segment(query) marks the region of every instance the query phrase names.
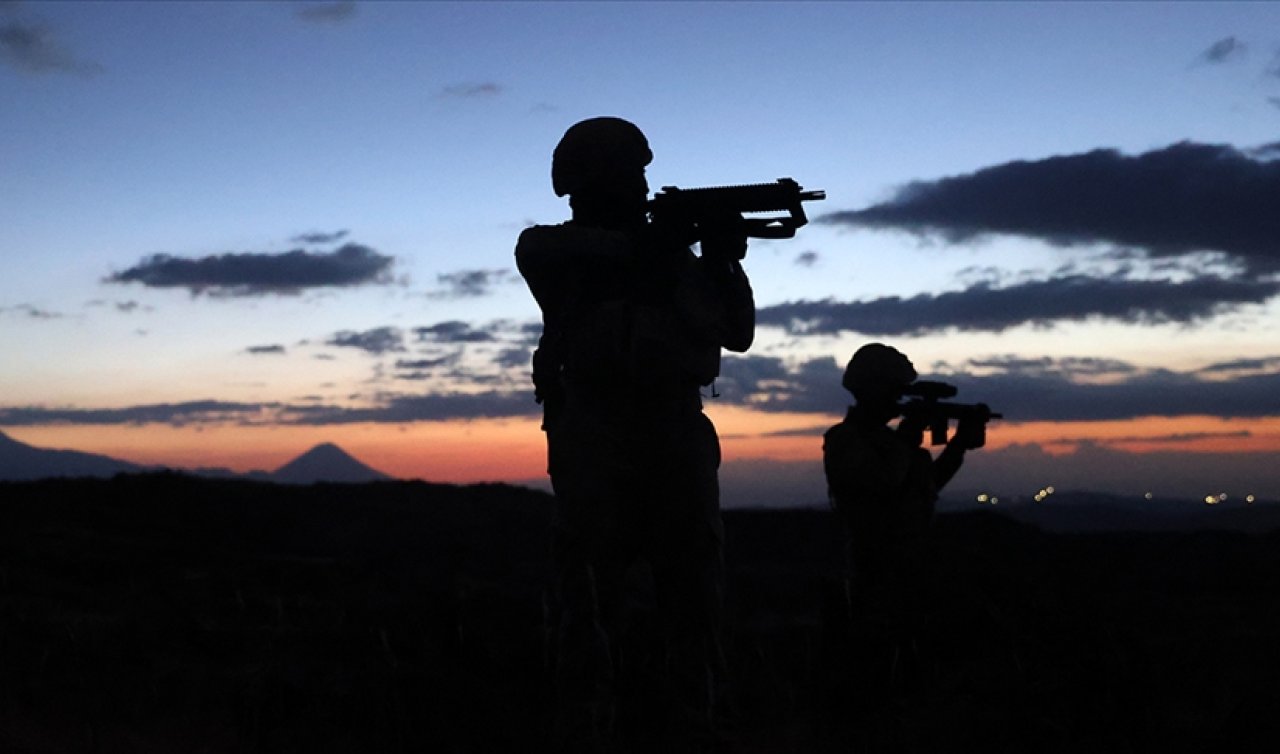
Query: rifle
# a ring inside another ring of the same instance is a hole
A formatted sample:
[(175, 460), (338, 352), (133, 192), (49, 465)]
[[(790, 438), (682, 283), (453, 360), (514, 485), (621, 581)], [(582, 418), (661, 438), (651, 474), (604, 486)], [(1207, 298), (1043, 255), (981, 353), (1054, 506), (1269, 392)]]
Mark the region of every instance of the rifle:
[(923, 418), (930, 431), (932, 445), (942, 445), (947, 442), (948, 424), (950, 419), (975, 418), (983, 422), (1003, 418), (1002, 414), (992, 412), (986, 404), (964, 404), (943, 402), (939, 399), (954, 397), (958, 391), (957, 386), (942, 382), (922, 380), (906, 386), (903, 391), (904, 396), (914, 398), (900, 405), (903, 416), (910, 415)]
[(671, 186), (663, 187), (649, 202), (649, 215), (653, 224), (677, 230), (689, 243), (699, 240), (706, 228), (729, 222), (736, 224), (740, 215), (747, 213), (784, 212), (788, 214), (756, 218), (744, 218), (742, 227), (748, 237), (768, 239), (794, 238), (796, 230), (808, 222), (802, 202), (825, 199), (825, 192), (820, 190), (806, 191), (792, 178), (782, 178), (772, 183), (686, 189)]

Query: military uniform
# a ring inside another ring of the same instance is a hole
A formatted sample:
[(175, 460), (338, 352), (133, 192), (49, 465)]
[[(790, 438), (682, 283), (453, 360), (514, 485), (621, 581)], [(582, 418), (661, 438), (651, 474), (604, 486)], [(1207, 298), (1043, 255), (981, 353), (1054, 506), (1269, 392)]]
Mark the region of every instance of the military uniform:
[(747, 279), (737, 262), (710, 261), (664, 239), (645, 226), (628, 233), (571, 223), (525, 229), (516, 248), (517, 265), (543, 312), (544, 329), (534, 360), (534, 386), (543, 405), (549, 472), (556, 497), (553, 543), (557, 600), (560, 610), (557, 673), (561, 697), (561, 725), (606, 726), (610, 705), (612, 620), (620, 607), (626, 570), (640, 558), (651, 565), (657, 605), (666, 630), (669, 677), (676, 724), (696, 728), (711, 712), (711, 670), (717, 659), (721, 602), (723, 528), (720, 516), (717, 471), (721, 455), (715, 429), (702, 412), (700, 389), (718, 375), (721, 347), (746, 350), (754, 325), (754, 303)]
[(933, 471), (933, 460), (928, 450), (906, 441), (899, 433), (882, 424), (858, 421), (858, 407), (851, 407), (845, 421), (830, 428), (824, 435), (823, 458), (830, 500), (847, 528), (849, 555), (855, 591), (875, 603), (876, 612), (892, 609), (908, 596), (899, 592), (909, 587), (904, 582), (915, 569), (919, 549), (931, 523), (938, 494)]

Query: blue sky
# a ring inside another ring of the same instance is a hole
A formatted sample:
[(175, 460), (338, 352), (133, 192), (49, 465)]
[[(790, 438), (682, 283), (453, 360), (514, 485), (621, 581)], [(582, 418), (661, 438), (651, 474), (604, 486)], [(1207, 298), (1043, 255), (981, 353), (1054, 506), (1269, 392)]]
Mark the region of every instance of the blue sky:
[[(255, 407), (255, 417), (303, 401), (337, 410), (389, 408), (416, 397), (473, 394), (499, 415), (526, 386), (520, 358), (538, 311), (514, 272), (511, 251), (521, 227), (567, 216), (549, 185), (549, 153), (567, 126), (587, 116), (618, 114), (641, 125), (655, 149), (651, 186), (769, 181), (786, 175), (829, 195), (797, 240), (754, 244), (747, 263), (765, 321), (799, 302), (855, 305), (831, 332), (763, 327), (750, 361), (729, 362), (727, 403), (749, 412), (780, 396), (746, 378), (764, 368), (802, 392), (811, 361), (841, 362), (866, 339), (891, 339), (926, 367), (982, 390), (1011, 387), (981, 379), (1062, 377), (1074, 389), (1098, 381), (1142, 386), (1167, 377), (1243, 390), (1238, 377), (1269, 379), (1280, 369), (1275, 295), (1275, 248), (1211, 238), (1201, 253), (1162, 250), (1100, 221), (1061, 234), (983, 216), (952, 225), (908, 209), (874, 225), (861, 210), (910, 204), (902, 189), (1027, 160), (1040, 177), (1059, 165), (1043, 161), (1117, 150), (1100, 168), (1115, 186), (1146, 164), (1136, 159), (1182, 143), (1230, 150), (1240, 168), (1270, 177), (1267, 147), (1280, 139), (1280, 6), (1263, 3), (74, 3), (0, 2), (0, 341), (1, 427), (18, 437), (112, 451), (128, 429), (244, 426), (245, 413), (200, 414), (74, 433), (68, 427), (103, 427), (86, 412), (213, 400)], [(375, 272), (285, 289), (147, 284), (157, 254), (192, 262), (230, 253), (272, 264), (291, 250), (318, 264), (345, 245)], [(385, 420), (426, 434), (480, 405), (455, 403)], [(1260, 406), (1248, 452), (1275, 452), (1280, 406)], [(816, 407), (843, 398), (826, 390), (795, 402), (797, 431), (826, 421)], [(994, 326), (963, 320), (944, 295), (997, 309)], [(992, 207), (1057, 185), (1036, 179), (989, 196)], [(1149, 416), (1225, 417), (1217, 401), (1200, 410), (1154, 405)], [(924, 321), (915, 331), (865, 324), (872, 309), (895, 322)], [(1097, 421), (1135, 417), (1036, 416), (1031, 398), (1025, 421)], [(1044, 290), (1073, 292), (1059, 308), (1035, 312)], [(1237, 225), (1265, 239), (1269, 231), (1242, 209)], [(962, 181), (938, 201), (979, 196)], [(730, 419), (734, 434), (750, 433), (750, 420)], [(1249, 359), (1246, 372), (1212, 368)]]

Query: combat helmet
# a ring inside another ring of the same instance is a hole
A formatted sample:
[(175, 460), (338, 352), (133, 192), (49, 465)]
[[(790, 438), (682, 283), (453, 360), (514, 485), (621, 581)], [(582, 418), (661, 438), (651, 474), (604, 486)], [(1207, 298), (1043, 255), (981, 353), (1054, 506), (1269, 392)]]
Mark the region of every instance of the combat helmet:
[(553, 152), (552, 165), (552, 184), (557, 196), (571, 195), (609, 181), (616, 175), (625, 174), (648, 166), (653, 158), (647, 139), (637, 126), (622, 118), (605, 116), (580, 121), (567, 130)]
[(842, 378), (842, 386), (854, 395), (895, 391), (915, 381), (918, 375), (911, 361), (902, 353), (896, 349), (881, 343), (869, 343), (858, 349), (849, 361)]

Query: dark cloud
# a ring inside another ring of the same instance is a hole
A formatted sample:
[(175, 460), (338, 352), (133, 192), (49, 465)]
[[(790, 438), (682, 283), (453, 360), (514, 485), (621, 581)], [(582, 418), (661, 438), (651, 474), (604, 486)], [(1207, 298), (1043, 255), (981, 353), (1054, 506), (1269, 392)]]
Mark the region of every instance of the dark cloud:
[(1200, 60), (1209, 63), (1221, 63), (1244, 57), (1247, 50), (1247, 45), (1234, 36), (1229, 36), (1215, 42), (1200, 55)]
[(27, 24), (17, 21), (0, 24), (0, 59), (22, 72), (32, 74), (64, 73), (85, 76), (91, 76), (101, 72), (103, 67), (95, 63), (83, 61), (61, 46), (50, 29), (44, 26)]
[[(1141, 368), (1113, 359), (995, 357), (980, 359), (932, 375), (922, 368), (922, 378), (943, 380), (959, 387), (958, 402), (986, 402), (1012, 422), (1118, 420), (1149, 416), (1179, 416), (1200, 415), (1234, 417), (1280, 416), (1280, 358), (1234, 362), (1250, 365), (1252, 370), (1213, 369), (1182, 372)], [(852, 398), (839, 386), (843, 364), (829, 357), (790, 363), (774, 357), (725, 357), (718, 385), (721, 401), (765, 411), (809, 412), (838, 415)]]
[(500, 368), (506, 369), (515, 368), (531, 368), (532, 349), (525, 347), (517, 347), (501, 350), (493, 359), (494, 364)]
[(363, 245), (348, 243), (331, 252), (310, 252), (300, 249), (278, 254), (264, 253), (227, 253), (191, 259), (159, 254), (147, 257), (133, 267), (105, 278), (108, 283), (137, 283), (156, 288), (186, 288), (195, 296), (206, 292), (220, 296), (249, 296), (271, 294), (297, 294), (308, 288), (353, 286), (372, 283), (383, 284), (391, 282), (389, 271), (393, 260)]
[(1252, 437), (1253, 433), (1247, 430), (1236, 431), (1171, 433), (1162, 435), (1138, 435), (1118, 436), (1076, 437), (1057, 439), (1044, 443), (1056, 447), (1071, 446), (1102, 445), (1117, 446), (1137, 443), (1165, 445), (1220, 439), (1238, 439)]
[(1262, 358), (1239, 359), (1223, 362), (1219, 362), (1202, 368), (1198, 371), (1203, 374), (1252, 372), (1265, 371), (1280, 371), (1280, 356)]
[(98, 425), (123, 425), (166, 424), (177, 426), (231, 422), (249, 423), (278, 408), (280, 404), (268, 403), (239, 403), (210, 400), (168, 404), (152, 404), (110, 409), (93, 409), (26, 407), (0, 408), (0, 426), (29, 426), (59, 424)]
[(1267, 101), (1278, 108), (1280, 108), (1280, 97), (1275, 96), (1267, 97)]
[(819, 261), (819, 253), (812, 251), (806, 251), (798, 255), (793, 262), (797, 265), (807, 267), (811, 267)]
[(1280, 416), (1280, 373), (1273, 371), (1240, 375), (1227, 378), (1207, 379), (1196, 373), (1165, 370), (1138, 370), (1122, 378), (1098, 382), (1079, 382), (1068, 369), (1036, 372), (1014, 371), (980, 375), (966, 373), (948, 374), (941, 378), (960, 387), (959, 401), (986, 401), (1012, 421), (1071, 421), (1128, 419), (1147, 416), (1178, 416), (1201, 415), (1231, 417)]
[(492, 286), (509, 283), (517, 282), (521, 279), (512, 270), (496, 269), (494, 270), (469, 270), (437, 275), (437, 282), (444, 288), (429, 293), (429, 297), (450, 299), (479, 297), (490, 294)]
[(441, 421), (459, 419), (504, 418), (535, 416), (542, 410), (535, 402), (531, 390), (519, 392), (494, 390), (475, 393), (447, 393), (432, 395), (405, 395), (389, 397), (382, 405), (366, 408), (348, 408), (327, 406), (305, 407), (291, 407), (288, 424), (321, 425), (367, 422), (390, 423), (421, 421)]
[(963, 242), (987, 234), (1011, 234), (1035, 238), (1058, 245), (1109, 243), (1141, 249), (1153, 258), (1208, 251), (1220, 252), (1258, 272), (1280, 271), (1280, 161), (1262, 161), (1230, 146), (1184, 142), (1132, 157), (1107, 149), (1034, 161), (1017, 161), (986, 168), (971, 174), (911, 183), (898, 191), (892, 200), (860, 210), (839, 212), (819, 218), (825, 223), (874, 228), (894, 228), (920, 234), (939, 234), (951, 242)]
[(300, 234), (289, 239), (296, 243), (321, 244), (335, 243), (343, 239), (349, 235), (349, 231), (344, 229), (330, 233), (320, 232), (312, 232)]
[(281, 355), (286, 353), (286, 349), (283, 345), (275, 344), (265, 345), (251, 346), (245, 349), (246, 353), (254, 355)]
[[(1123, 420), (1149, 416), (1173, 417), (1184, 416), (1251, 417), (1280, 416), (1280, 357), (1237, 360), (1187, 372), (1140, 368), (1115, 360), (994, 357), (979, 359), (931, 374), (922, 369), (922, 377), (947, 381), (959, 387), (958, 402), (987, 402), (1010, 422)], [(0, 408), (0, 426), (26, 426), (64, 423), (96, 425), (164, 423), (175, 425), (195, 424), (314, 425), (377, 422), (385, 423), (535, 416), (538, 411), (530, 390), (522, 381), (516, 389), (500, 375), (470, 373), (464, 370), (450, 376), (465, 378), (471, 386), (493, 385), (498, 387), (477, 391), (450, 390), (434, 394), (379, 394), (371, 397), (375, 405), (356, 407), (324, 404), (234, 403), (211, 400), (105, 409), (25, 407)], [(718, 383), (719, 396), (712, 401), (770, 412), (805, 412), (838, 418), (852, 398), (840, 387), (841, 363), (828, 357), (795, 362), (760, 356), (726, 356)], [(1212, 437), (1188, 432), (1145, 437), (1135, 434), (1124, 442), (1183, 442)], [(435, 376), (413, 370), (397, 376), (402, 380), (425, 380)], [(418, 360), (399, 360), (396, 368), (409, 369), (422, 365)], [(787, 434), (814, 435), (815, 427), (804, 427)], [(370, 400), (356, 395), (351, 400)]]
[(463, 351), (459, 350), (439, 357), (422, 359), (400, 359), (395, 362), (395, 368), (402, 370), (427, 370), (455, 366), (461, 357)]
[(398, 328), (390, 327), (380, 327), (361, 332), (353, 331), (341, 331), (335, 334), (325, 341), (325, 345), (347, 348), (355, 348), (374, 355), (379, 355), (391, 352), (400, 352), (405, 350), (403, 343), (403, 334)]
[[(1280, 159), (1280, 142), (1272, 142), (1248, 150), (1251, 156), (1261, 159)], [(1276, 104), (1280, 107), (1280, 98), (1273, 98)]]
[(1060, 321), (1099, 319), (1134, 324), (1191, 323), (1250, 304), (1260, 304), (1280, 293), (1280, 282), (1211, 277), (1175, 282), (1167, 280), (1139, 280), (1079, 275), (998, 287), (980, 283), (964, 290), (903, 298), (895, 296), (856, 302), (820, 301), (797, 301), (761, 308), (756, 316), (759, 325), (780, 327), (794, 334), (831, 334), (848, 331), (872, 335), (914, 335), (947, 330), (998, 332), (1024, 324), (1045, 325)]
[(318, 23), (336, 23), (346, 21), (354, 17), (357, 11), (356, 3), (352, 0), (339, 0), (335, 2), (303, 2), (294, 12), (295, 17), (304, 21)]
[(788, 362), (778, 357), (726, 355), (722, 361), (721, 373), (714, 384), (720, 397), (715, 400), (735, 405), (742, 405), (766, 411), (833, 413), (842, 412), (850, 398), (840, 385), (843, 366), (830, 357), (821, 357), (799, 362)]
[(1138, 371), (1134, 365), (1120, 360), (1089, 357), (1071, 357), (1053, 358), (1049, 357), (1025, 358), (1014, 356), (995, 356), (985, 358), (971, 359), (966, 363), (969, 368), (982, 370), (994, 370), (1014, 374), (1030, 374), (1034, 375), (1055, 374), (1066, 376), (1070, 378), (1127, 375)]
[(453, 98), (460, 98), (465, 99), (497, 96), (503, 91), (503, 87), (497, 83), (489, 82), (482, 82), (478, 83), (467, 83), (451, 85), (444, 88), (442, 92), (442, 96)]
[(475, 343), (492, 342), (496, 339), (491, 328), (476, 328), (465, 322), (455, 320), (442, 322), (433, 325), (414, 328), (413, 331), (417, 337), (419, 342), (440, 343)]
[(32, 319), (45, 320), (61, 319), (67, 316), (61, 313), (45, 309), (29, 304), (24, 303), (9, 307), (0, 307), (0, 314), (4, 314), (11, 313)]

